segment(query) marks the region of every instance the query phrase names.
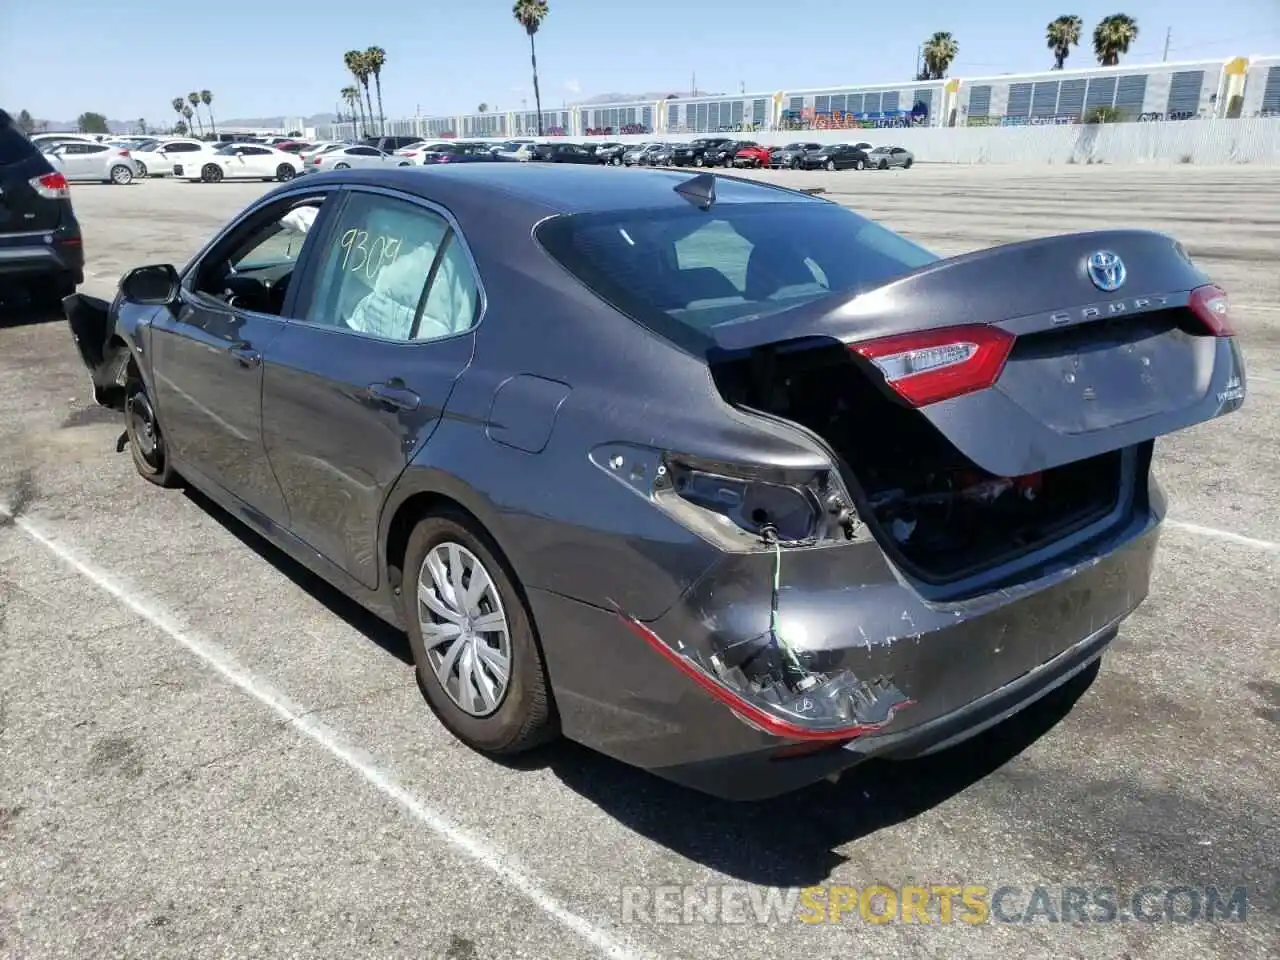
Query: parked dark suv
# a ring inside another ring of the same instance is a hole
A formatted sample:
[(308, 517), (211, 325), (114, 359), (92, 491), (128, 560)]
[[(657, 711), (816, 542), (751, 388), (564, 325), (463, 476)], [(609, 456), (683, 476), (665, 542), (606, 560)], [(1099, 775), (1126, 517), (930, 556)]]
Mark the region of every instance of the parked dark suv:
[(370, 137), (362, 141), (364, 145), (368, 145), (387, 153), (392, 153), (397, 150), (422, 141), (422, 137), (410, 136), (383, 136), (381, 137)]
[(73, 213), (67, 181), (21, 131), (5, 111), (0, 110), (0, 298), (19, 284), (26, 286), (32, 295), (41, 299), (59, 299), (74, 292), (76, 285), (83, 282), (83, 251), (80, 227)]

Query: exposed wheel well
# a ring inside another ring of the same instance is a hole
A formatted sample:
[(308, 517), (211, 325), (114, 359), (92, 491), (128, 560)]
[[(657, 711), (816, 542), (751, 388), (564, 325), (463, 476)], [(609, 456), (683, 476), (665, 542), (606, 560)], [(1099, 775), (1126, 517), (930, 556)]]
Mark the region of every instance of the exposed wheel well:
[(478, 530), (484, 532), (492, 542), (493, 537), (479, 519), (456, 500), (444, 494), (435, 492), (423, 492), (411, 496), (398, 507), (388, 529), (385, 551), (388, 578), (393, 588), (399, 589), (403, 581), (403, 566), (409, 538), (418, 521), (430, 513), (438, 512), (443, 509), (461, 513), (475, 524)]

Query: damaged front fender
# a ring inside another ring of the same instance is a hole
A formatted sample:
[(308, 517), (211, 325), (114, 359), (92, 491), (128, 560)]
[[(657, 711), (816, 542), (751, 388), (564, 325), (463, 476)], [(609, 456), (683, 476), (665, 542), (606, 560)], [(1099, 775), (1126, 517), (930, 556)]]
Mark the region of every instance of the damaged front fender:
[(125, 386), (130, 362), (135, 353), (142, 354), (142, 348), (138, 336), (141, 323), (119, 324), (114, 304), (86, 294), (73, 294), (63, 299), (63, 310), (79, 355), (90, 375), (93, 401), (98, 405), (123, 411), (125, 403)]

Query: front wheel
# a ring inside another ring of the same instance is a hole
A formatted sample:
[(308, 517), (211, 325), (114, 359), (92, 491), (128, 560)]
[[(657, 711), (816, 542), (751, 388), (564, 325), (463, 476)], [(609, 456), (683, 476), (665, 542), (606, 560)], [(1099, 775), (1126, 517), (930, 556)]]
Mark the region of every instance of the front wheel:
[(882, 160), (879, 164), (878, 169), (881, 170), (888, 170), (888, 165), (887, 161)]
[(134, 178), (133, 170), (127, 166), (123, 165), (114, 165), (109, 172), (109, 178), (111, 183), (118, 185), (128, 185), (132, 183)]
[(794, 170), (799, 170), (801, 165), (799, 159), (793, 159), (790, 163), (790, 168)]
[(296, 171), (291, 165), (285, 164), (280, 164), (276, 171), (276, 181), (285, 182), (292, 180), (296, 175)]
[(836, 171), (836, 166), (835, 161), (831, 159), (828, 159), (825, 164), (825, 169), (828, 171)]
[(853, 168), (858, 171), (864, 170), (866, 166), (865, 160), (860, 159), (856, 159), (853, 164)]
[(143, 179), (148, 178), (149, 175), (147, 167), (143, 163), (139, 162), (138, 165), (138, 176)]
[(222, 170), (218, 165), (210, 163), (204, 166), (201, 171), (201, 181), (208, 183), (217, 183), (222, 181), (224, 175)]
[(617, 166), (622, 165), (623, 162), (620, 157), (615, 157), (610, 161), (612, 165)]
[(700, 167), (705, 166), (705, 159), (701, 156), (697, 156), (694, 161), (695, 166)]
[(514, 576), (495, 544), (473, 520), (460, 513), (449, 511), (424, 517), (413, 530), (406, 551), (402, 599), (410, 643), (420, 686), (439, 719), (455, 736), (474, 749), (497, 755), (508, 755), (526, 751), (556, 734), (554, 709), (538, 640)]
[(903, 166), (904, 169), (909, 169), (913, 163), (913, 159), (909, 158), (904, 161)]
[(130, 379), (126, 386), (125, 414), (127, 435), (133, 460), (138, 473), (147, 481), (161, 487), (175, 487), (178, 478), (168, 458), (165, 440), (143, 382), (135, 377)]

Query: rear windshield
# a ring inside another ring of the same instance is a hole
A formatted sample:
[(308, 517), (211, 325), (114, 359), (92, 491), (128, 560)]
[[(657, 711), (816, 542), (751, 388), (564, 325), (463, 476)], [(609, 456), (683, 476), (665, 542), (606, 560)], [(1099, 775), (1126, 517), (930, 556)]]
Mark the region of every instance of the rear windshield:
[(848, 295), (869, 289), (938, 259), (933, 253), (836, 203), (800, 200), (794, 202), (724, 203), (705, 213), (695, 207), (563, 215), (544, 222), (535, 235), (546, 251), (598, 295), (624, 313), (687, 347), (706, 345), (718, 325), (779, 312), (833, 294)]

